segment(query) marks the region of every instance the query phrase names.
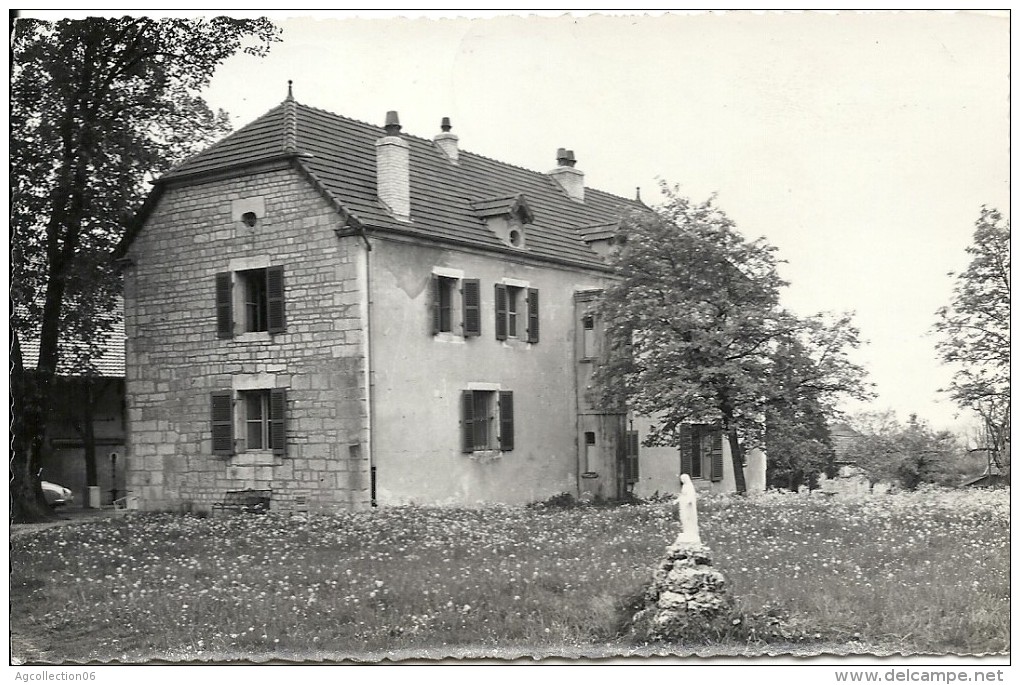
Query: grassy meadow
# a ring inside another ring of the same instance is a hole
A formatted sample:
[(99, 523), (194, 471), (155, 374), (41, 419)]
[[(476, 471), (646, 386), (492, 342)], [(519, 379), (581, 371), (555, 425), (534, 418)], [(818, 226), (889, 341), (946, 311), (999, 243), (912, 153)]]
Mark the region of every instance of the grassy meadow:
[(60, 661), (224, 660), (230, 658), (380, 658), (388, 655), (499, 654), (608, 654), (632, 652), (697, 651), (698, 645), (733, 654), (789, 650), (803, 645), (825, 652), (981, 653), (1009, 651), (1009, 491), (927, 491), (846, 499), (774, 493), (755, 498), (710, 495), (699, 502), (702, 538), (713, 550), (715, 566), (726, 575), (736, 601), (730, 634), (701, 636), (697, 644), (645, 647), (625, 632), (629, 600), (642, 590), (658, 557), (679, 531), (675, 506), (669, 502), (615, 506), (446, 508), (402, 507), (347, 514), (295, 517), (272, 514), (203, 518), (189, 515), (136, 513), (113, 519), (97, 519), (13, 537), (11, 548), (11, 622), (15, 658)]

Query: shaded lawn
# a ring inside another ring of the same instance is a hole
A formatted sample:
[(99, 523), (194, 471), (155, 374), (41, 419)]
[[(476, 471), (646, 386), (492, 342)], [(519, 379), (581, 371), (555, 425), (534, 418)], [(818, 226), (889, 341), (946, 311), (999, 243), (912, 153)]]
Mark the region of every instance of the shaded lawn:
[[(628, 612), (622, 604), (643, 587), (657, 558), (679, 531), (674, 505), (660, 503), (611, 507), (470, 509), (406, 507), (324, 516), (245, 515), (213, 519), (171, 514), (136, 514), (41, 531), (11, 541), (12, 633), (25, 636), (56, 660), (223, 659), (223, 655), (328, 654), (335, 658), (380, 655), (392, 651), (436, 657), (445, 653), (496, 653), (501, 649), (547, 654), (613, 653), (641, 647), (618, 631)], [(700, 504), (703, 539), (713, 548), (716, 566), (729, 578), (740, 613), (784, 612), (783, 638), (737, 629), (711, 646), (733, 654), (771, 641), (844, 646), (859, 653), (874, 651), (981, 653), (1009, 650), (1008, 492), (934, 491), (846, 500), (774, 494), (759, 498), (707, 497)]]

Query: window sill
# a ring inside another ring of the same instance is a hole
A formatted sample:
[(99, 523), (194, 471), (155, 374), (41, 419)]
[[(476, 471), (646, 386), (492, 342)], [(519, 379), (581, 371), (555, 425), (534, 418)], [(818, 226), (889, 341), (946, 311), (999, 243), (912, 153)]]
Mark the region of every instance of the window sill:
[(592, 357), (583, 357), (579, 359), (579, 363), (584, 363), (588, 364), (596, 362), (596, 358)]
[(480, 463), (485, 463), (501, 459), (503, 452), (497, 449), (493, 449), (491, 450), (476, 450), (468, 454), (469, 458)]
[(229, 458), (228, 466), (273, 466), (275, 462), (275, 456), (271, 450), (252, 450), (237, 453)]
[(270, 333), (263, 331), (257, 332), (247, 332), (236, 335), (232, 338), (232, 341), (240, 343), (271, 342), (273, 337)]
[(529, 342), (525, 339), (514, 337), (509, 337), (500, 341), (504, 347), (515, 348), (530, 348), (534, 343)]
[(463, 336), (451, 332), (447, 332), (439, 332), (433, 335), (433, 339), (437, 342), (455, 344), (464, 344), (466, 340)]

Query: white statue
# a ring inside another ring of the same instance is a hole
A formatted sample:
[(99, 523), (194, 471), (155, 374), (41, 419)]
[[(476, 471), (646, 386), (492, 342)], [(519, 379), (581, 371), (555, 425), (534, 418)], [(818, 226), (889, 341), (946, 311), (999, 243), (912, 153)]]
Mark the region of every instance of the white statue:
[(679, 545), (701, 544), (700, 534), (698, 528), (697, 501), (697, 495), (692, 480), (688, 474), (680, 474), (681, 489), (678, 496), (679, 516), (682, 528), (674, 544)]

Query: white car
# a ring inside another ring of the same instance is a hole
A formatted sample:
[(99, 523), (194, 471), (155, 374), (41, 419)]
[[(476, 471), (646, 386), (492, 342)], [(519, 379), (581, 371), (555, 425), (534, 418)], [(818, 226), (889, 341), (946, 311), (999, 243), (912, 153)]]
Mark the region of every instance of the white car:
[(46, 481), (42, 481), (41, 485), (46, 502), (52, 507), (60, 506), (70, 504), (74, 502), (73, 494), (71, 490), (65, 487)]

